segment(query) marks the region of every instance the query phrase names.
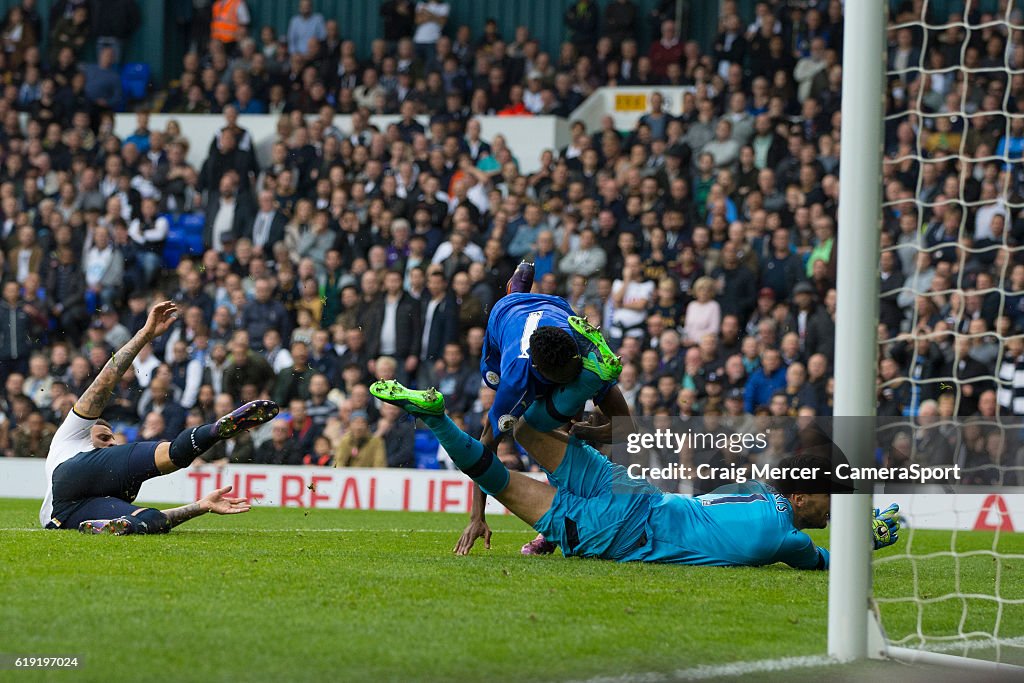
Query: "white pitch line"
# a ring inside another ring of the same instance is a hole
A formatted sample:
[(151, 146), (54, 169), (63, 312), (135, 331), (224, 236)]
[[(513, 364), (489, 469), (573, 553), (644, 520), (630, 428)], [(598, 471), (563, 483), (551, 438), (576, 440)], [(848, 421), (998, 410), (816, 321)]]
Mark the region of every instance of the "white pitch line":
[(755, 673), (778, 672), (801, 668), (806, 668), (835, 665), (837, 661), (827, 656), (819, 655), (748, 661), (717, 665), (707, 665), (667, 672), (653, 672), (626, 674), (619, 676), (600, 676), (575, 683), (659, 683), (682, 680), (692, 681), (741, 676)]
[[(601, 676), (574, 683), (662, 683), (681, 680), (692, 681), (741, 676), (755, 673), (778, 672), (794, 669), (836, 665), (838, 661), (825, 655), (816, 655), (740, 662), (718, 665), (706, 665), (667, 672), (649, 672), (626, 674), (618, 676)], [(997, 645), (1004, 647), (1024, 647), (1024, 636), (998, 639), (981, 639), (964, 642), (930, 643), (920, 649), (935, 652), (993, 648)]]

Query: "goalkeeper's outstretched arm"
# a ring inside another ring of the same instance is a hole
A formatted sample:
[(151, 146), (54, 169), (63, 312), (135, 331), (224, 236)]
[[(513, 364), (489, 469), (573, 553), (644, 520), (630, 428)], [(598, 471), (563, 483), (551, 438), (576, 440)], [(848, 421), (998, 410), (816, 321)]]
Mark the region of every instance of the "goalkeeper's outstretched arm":
[[(829, 570), (830, 556), (828, 550), (814, 544), (812, 539), (804, 532), (794, 529), (792, 533), (786, 538), (780, 550), (779, 560), (797, 569), (814, 570)], [(872, 526), (872, 539), (875, 551), (897, 543), (900, 528), (899, 507), (895, 502), (883, 511), (873, 509)]]

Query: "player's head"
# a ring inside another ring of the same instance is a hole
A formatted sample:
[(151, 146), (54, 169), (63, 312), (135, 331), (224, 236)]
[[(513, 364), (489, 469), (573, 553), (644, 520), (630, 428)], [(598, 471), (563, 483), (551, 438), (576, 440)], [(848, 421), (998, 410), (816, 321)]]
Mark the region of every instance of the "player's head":
[(582, 362), (576, 342), (568, 332), (560, 328), (552, 326), (543, 326), (536, 329), (530, 337), (530, 353), (533, 365), (544, 378), (556, 384), (566, 384), (573, 381), (579, 374), (582, 368)]
[(839, 485), (833, 478), (831, 473), (833, 468), (829, 458), (819, 454), (802, 453), (789, 456), (779, 461), (779, 467), (788, 475), (773, 483), (776, 489), (788, 498), (793, 511), (793, 524), (797, 529), (812, 528), (826, 528), (830, 517), (831, 493), (840, 491)]
[(90, 428), (90, 439), (93, 447), (98, 449), (116, 445), (116, 443), (111, 426), (106, 420), (100, 419)]

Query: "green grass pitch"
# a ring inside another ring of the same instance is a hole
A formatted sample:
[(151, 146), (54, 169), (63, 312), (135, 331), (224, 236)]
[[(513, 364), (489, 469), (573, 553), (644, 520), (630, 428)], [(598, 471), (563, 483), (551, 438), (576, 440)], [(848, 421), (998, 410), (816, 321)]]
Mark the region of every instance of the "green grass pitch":
[[(794, 571), (780, 565), (755, 569), (639, 565), (550, 557), (521, 558), (517, 549), (535, 534), (513, 517), (492, 517), (493, 548), (461, 559), (450, 554), (465, 519), (460, 515), (259, 508), (234, 518), (205, 516), (162, 537), (105, 537), (36, 530), (38, 502), (0, 500), (0, 655), (82, 655), (79, 671), (0, 672), (0, 680), (297, 681), (405, 681), (560, 680), (689, 670), (696, 666), (821, 654), (826, 651), (827, 573)], [(913, 594), (912, 562), (900, 560), (876, 567), (875, 589), (882, 597)], [(922, 596), (938, 596), (954, 588), (952, 559), (917, 562), (917, 586)], [(960, 561), (961, 590), (992, 593), (997, 562), (988, 556)], [(926, 631), (955, 634), (963, 611), (960, 599), (929, 605), (922, 616)], [(885, 626), (894, 637), (916, 632), (917, 608), (894, 605), (884, 608)], [(1024, 561), (1002, 560), (1002, 598), (1024, 598)], [(1005, 605), (1002, 611), (1000, 637), (1024, 636), (1024, 605)], [(996, 603), (969, 600), (967, 626), (991, 631)], [(916, 531), (914, 553), (950, 549), (950, 533)], [(992, 548), (991, 533), (959, 534), (960, 549)], [(1003, 534), (997, 546), (1003, 552), (1024, 553), (1024, 534)], [(786, 680), (821, 680), (821, 672), (786, 673)], [(813, 532), (818, 542), (827, 544), (827, 532)], [(901, 546), (883, 552), (901, 554)]]

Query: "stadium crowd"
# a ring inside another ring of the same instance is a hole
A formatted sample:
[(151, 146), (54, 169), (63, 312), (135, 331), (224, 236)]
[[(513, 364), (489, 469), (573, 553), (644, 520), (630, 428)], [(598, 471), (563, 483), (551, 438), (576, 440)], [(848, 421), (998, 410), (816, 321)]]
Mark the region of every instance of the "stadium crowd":
[[(138, 22), (127, 0), (116, 24), (86, 0), (54, 2), (47, 42), (33, 0), (9, 10), (2, 27), (0, 122), (0, 294), (0, 453), (42, 457), (56, 426), (111, 354), (141, 327), (151, 302), (170, 296), (181, 305), (181, 323), (141, 354), (104, 413), (121, 439), (165, 439), (261, 395), (279, 402), (284, 414), (263, 430), (217, 446), (210, 461), (415, 467), (414, 424), (368, 395), (367, 383), (378, 376), (443, 390), (454, 419), (476, 434), (491, 401), (478, 372), (488, 311), (521, 258), (536, 265), (536, 291), (561, 295), (605, 331), (625, 362), (619, 386), (638, 415), (799, 416), (832, 414), (842, 31), (841, 2), (758, 2), (752, 23), (741, 22), (735, 1), (724, 1), (713, 51), (679, 36), (670, 14), (641, 17), (630, 0), (572, 3), (565, 16), (568, 39), (555, 56), (541, 51), (525, 26), (506, 39), (492, 20), (482, 27), (449, 25), (447, 2), (383, 2), (384, 34), (363, 47), (302, 0), (287, 27), (252, 26), (245, 0), (194, 3), (193, 44), (180, 73), (146, 106), (183, 115), (158, 131), (141, 110), (132, 136), (114, 136), (112, 112), (126, 104), (117, 71), (121, 45)], [(935, 34), (907, 28), (891, 31), (886, 149), (878, 408), (881, 416), (1024, 415), (1024, 265), (1017, 250), (1024, 221), (1010, 205), (1020, 184), (1024, 123), (989, 113), (1008, 101), (1016, 113), (1024, 77), (1006, 75), (1004, 54), (1020, 69), (1024, 45), (993, 27), (968, 32), (955, 26)], [(568, 116), (598, 86), (689, 86), (680, 115), (667, 113), (658, 94), (633, 130), (616, 131), (609, 116), (597, 131), (573, 121), (571, 144), (545, 154), (540, 171), (525, 175), (505, 138), (481, 139), (478, 114)], [(174, 263), (166, 257), (169, 226), (183, 215), (203, 217), (203, 254)], [(200, 167), (190, 165), (187, 113), (223, 113), (224, 123)], [(278, 139), (262, 159), (238, 113), (279, 114)], [(379, 131), (368, 117), (397, 112), (402, 120)], [(921, 3), (894, 3), (893, 22), (904, 21)], [(947, 153), (1016, 161), (957, 161)], [(98, 61), (81, 64), (83, 50), (94, 43)], [(334, 115), (351, 114), (351, 124), (339, 129)], [(501, 457), (523, 464), (507, 444)], [(941, 71), (962, 61), (971, 71)]]

